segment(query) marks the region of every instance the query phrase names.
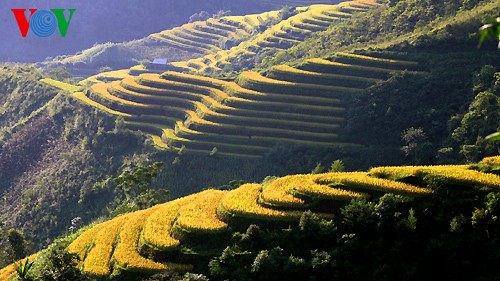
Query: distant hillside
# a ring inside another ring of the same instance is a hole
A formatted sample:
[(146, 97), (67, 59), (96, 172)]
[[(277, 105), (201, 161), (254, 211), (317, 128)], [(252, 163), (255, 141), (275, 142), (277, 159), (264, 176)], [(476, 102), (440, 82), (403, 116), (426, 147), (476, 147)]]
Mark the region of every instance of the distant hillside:
[[(253, 26), (228, 25), (224, 23), (226, 18), (231, 17), (213, 18), (206, 20), (199, 20), (154, 34), (142, 39), (121, 43), (108, 43), (96, 45), (75, 55), (65, 56), (59, 56), (51, 60), (39, 63), (38, 66), (48, 69), (64, 65), (73, 75), (86, 77), (93, 76), (103, 68), (110, 68), (116, 71), (109, 73), (102, 73), (96, 77), (112, 77), (118, 70), (136, 65), (131, 72), (148, 64), (137, 65), (140, 61), (149, 62), (156, 58), (166, 58), (168, 62), (185, 60), (198, 57), (206, 53), (215, 52), (231, 47), (231, 42), (238, 42), (247, 40), (260, 31), (267, 28), (281, 20), (280, 10), (254, 15), (255, 21)], [(127, 73), (125, 69), (119, 72)]]
[[(163, 69), (209, 73), (216, 72), (220, 74), (223, 67), (226, 72), (240, 70), (246, 68), (252, 68), (256, 63), (280, 50), (285, 49), (300, 43), (306, 38), (317, 32), (326, 30), (330, 25), (334, 25), (356, 13), (362, 12), (377, 6), (377, 2), (369, 1), (345, 2), (338, 5), (316, 5), (299, 7), (241, 16), (225, 16), (221, 18), (210, 18), (205, 21), (197, 21), (150, 35), (146, 38), (124, 43), (110, 43), (97, 45), (76, 55), (58, 57), (51, 61), (37, 64), (47, 69), (58, 66), (66, 66), (74, 75), (89, 76), (95, 74), (101, 67), (110, 67), (115, 71), (102, 73), (90, 79), (96, 78), (102, 81), (113, 80), (124, 77), (127, 71), (117, 69), (133, 67), (128, 71), (132, 76), (145, 72), (162, 72), (157, 70), (148, 69), (148, 64), (143, 62), (150, 62), (155, 58), (165, 58), (169, 61), (167, 68), (159, 67)], [(138, 65), (141, 59), (143, 63)]]
[[(206, 10), (211, 16), (221, 10), (231, 10), (231, 14), (238, 15), (245, 13), (258, 12), (280, 7), (279, 1), (254, 1), (250, 2), (239, 0), (213, 0), (207, 1), (191, 0), (179, 2), (170, 0), (166, 1), (128, 1), (125, 6), (122, 1), (115, 0), (109, 1), (100, 0), (91, 2), (79, 1), (69, 3), (61, 0), (56, 0), (41, 4), (40, 1), (23, 1), (21, 6), (16, 4), (8, 5), (0, 12), (0, 22), (3, 27), (0, 31), (0, 37), (4, 39), (0, 52), (0, 61), (36, 62), (49, 57), (71, 54), (90, 47), (96, 43), (121, 42), (141, 38), (145, 35), (185, 23), (194, 14)], [(10, 8), (28, 8), (49, 9), (57, 7), (62, 8), (77, 8), (66, 39), (55, 36), (43, 39), (33, 36), (22, 38)], [(306, 4), (309, 1), (301, 1)]]

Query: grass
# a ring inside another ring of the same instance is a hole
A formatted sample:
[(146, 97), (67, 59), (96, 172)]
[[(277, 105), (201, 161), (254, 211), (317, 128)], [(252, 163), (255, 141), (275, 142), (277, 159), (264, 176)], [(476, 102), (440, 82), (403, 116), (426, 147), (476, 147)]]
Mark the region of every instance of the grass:
[(59, 81), (49, 78), (44, 78), (40, 80), (40, 81), (46, 84), (59, 89), (70, 92), (71, 93), (77, 92), (81, 90), (81, 87), (72, 85), (64, 82)]
[(87, 104), (101, 110), (113, 115), (128, 117), (129, 116), (133, 116), (130, 114), (121, 112), (114, 110), (111, 109), (99, 103), (92, 100), (85, 95), (85, 93), (81, 92), (76, 92), (72, 94), (74, 97)]

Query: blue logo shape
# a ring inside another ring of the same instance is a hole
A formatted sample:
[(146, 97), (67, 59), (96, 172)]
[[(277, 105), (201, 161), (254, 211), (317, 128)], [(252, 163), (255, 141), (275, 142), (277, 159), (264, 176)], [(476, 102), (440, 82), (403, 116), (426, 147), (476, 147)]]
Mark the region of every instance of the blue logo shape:
[(32, 30), (34, 34), (40, 37), (48, 37), (52, 35), (56, 31), (57, 25), (57, 20), (54, 14), (46, 10), (41, 10), (34, 13), (30, 21), (31, 30)]

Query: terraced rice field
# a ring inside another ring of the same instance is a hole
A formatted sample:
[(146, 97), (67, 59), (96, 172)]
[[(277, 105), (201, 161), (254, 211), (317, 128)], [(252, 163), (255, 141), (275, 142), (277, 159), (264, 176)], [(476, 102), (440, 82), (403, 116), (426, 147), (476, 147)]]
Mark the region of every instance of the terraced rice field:
[(211, 18), (205, 21), (199, 21), (182, 25), (182, 26), (150, 35), (150, 37), (171, 47), (199, 54), (215, 54), (224, 49), (223, 42), (230, 40), (243, 40), (250, 37), (253, 31), (270, 22), (278, 19), (278, 11), (273, 11), (264, 13), (237, 17), (224, 17), (220, 19)]
[[(378, 5), (375, 1), (365, 0), (355, 0), (357, 1), (345, 2), (336, 5), (320, 4), (297, 8), (297, 14), (272, 26), (271, 26), (251, 40), (245, 41), (234, 47), (228, 50), (220, 50), (216, 48), (206, 52), (206, 56), (183, 62), (175, 62), (171, 63), (172, 69), (177, 71), (198, 72), (217, 71), (222, 69), (226, 65), (233, 64), (237, 59), (240, 64), (242, 60), (251, 60), (258, 53), (263, 50), (275, 50), (286, 49), (298, 44), (315, 32), (324, 31), (331, 25), (338, 23), (344, 18), (348, 18), (354, 13), (366, 11)], [(265, 23), (264, 13), (260, 15), (254, 15), (230, 17), (224, 17), (219, 21), (231, 26), (238, 26), (248, 31), (254, 30), (260, 25)], [(266, 14), (267, 18), (277, 18), (277, 10), (270, 15)], [(296, 4), (308, 1), (291, 1)]]
[[(219, 71), (228, 65), (252, 60), (255, 55), (263, 51), (276, 51), (289, 48), (300, 43), (315, 32), (322, 31), (355, 13), (366, 11), (378, 5), (374, 0), (356, 0), (335, 5), (321, 4), (310, 5), (310, 1), (292, 1), (294, 8), (299, 2), (310, 6), (296, 7), (297, 14), (285, 20), (280, 20), (280, 10), (242, 16), (228, 16), (217, 19), (211, 18), (205, 21), (200, 21), (186, 24), (175, 28), (150, 35), (151, 38), (171, 47), (197, 54), (201, 57), (186, 61), (170, 62), (167, 66), (169, 70), (181, 72), (192, 72), (199, 73)], [(146, 69), (142, 66), (135, 66), (129, 69), (108, 72), (93, 76), (81, 82), (80, 84), (116, 81), (131, 76), (137, 76), (144, 73), (161, 73), (161, 71)], [(242, 42), (233, 47), (234, 43), (225, 44), (228, 42)], [(287, 3), (277, 5), (281, 7)], [(255, 32), (260, 32), (255, 36)]]
[(329, 148), (356, 147), (355, 143), (345, 143), (338, 136), (346, 110), (345, 100), (352, 94), (362, 93), (366, 87), (387, 77), (390, 72), (416, 68), (417, 64), (413, 62), (378, 58), (361, 55), (339, 53), (330, 59), (311, 59), (299, 67), (277, 66), (270, 70), (267, 77), (255, 72), (243, 72), (236, 81), (226, 81), (172, 71), (167, 71), (161, 75), (148, 73), (108, 83), (99, 83), (92, 86), (90, 94), (76, 93), (75, 96), (84, 102), (114, 115), (123, 116), (128, 127), (153, 135), (154, 144), (163, 149), (180, 150), (189, 153), (249, 158), (260, 158), (278, 143)]
[[(127, 214), (109, 221), (96, 225), (85, 232), (70, 245), (68, 249), (82, 257), (82, 269), (97, 276), (109, 275), (117, 267), (130, 271), (151, 273), (168, 268), (178, 271), (189, 270), (193, 264), (169, 262), (174, 260), (178, 261), (178, 250), (194, 235), (207, 238), (211, 235), (225, 235), (231, 229), (244, 228), (253, 223), (273, 225), (297, 223), (305, 210), (327, 204), (328, 208), (320, 208), (323, 213), (317, 213), (323, 218), (332, 219), (341, 207), (351, 200), (358, 198), (377, 198), (387, 193), (397, 194), (409, 197), (424, 197), (432, 195), (432, 191), (425, 186), (418, 186), (397, 181), (392, 178), (410, 173), (415, 176), (421, 178), (430, 173), (446, 177), (450, 184), (473, 186), (479, 185), (499, 188), (500, 176), (470, 170), (468, 165), (439, 166), (378, 167), (366, 172), (351, 172), (293, 175), (275, 179), (261, 184), (245, 184), (231, 191), (208, 190), (138, 212)], [(162, 262), (141, 255), (144, 246), (159, 254), (154, 256), (163, 256)], [(183, 235), (177, 236), (175, 231), (182, 230)], [(204, 245), (209, 248), (214, 245)]]
[[(500, 188), (500, 176), (471, 170), (469, 165), (443, 165), (433, 166), (379, 167), (366, 172), (350, 172), (292, 175), (265, 181), (263, 184), (253, 183), (245, 184), (231, 191), (207, 190), (143, 210), (123, 215), (103, 223), (97, 224), (85, 231), (69, 245), (67, 250), (80, 256), (82, 270), (98, 278), (108, 276), (118, 269), (143, 274), (151, 274), (168, 269), (181, 272), (191, 270), (197, 263), (192, 259), (184, 258), (187, 253), (180, 250), (191, 245), (190, 238), (197, 237), (205, 241), (211, 237), (224, 241), (231, 235), (231, 231), (245, 229), (251, 224), (266, 225), (270, 227), (276, 227), (284, 225), (296, 225), (305, 211), (311, 209), (324, 219), (334, 219), (342, 207), (349, 201), (357, 198), (376, 199), (388, 193), (396, 194), (411, 198), (432, 196), (433, 191), (425, 185), (423, 179), (427, 174), (442, 175), (448, 182), (450, 189), (458, 186)], [(222, 246), (215, 243), (201, 243), (205, 250), (197, 254), (210, 258), (209, 250)], [(14, 274), (13, 266), (0, 269), (0, 278), (11, 278)], [(422, 185), (409, 184), (399, 181), (404, 175), (411, 175), (421, 180), (414, 181)], [(485, 158), (482, 163), (488, 163), (493, 158)], [(36, 259), (35, 254), (28, 259)]]

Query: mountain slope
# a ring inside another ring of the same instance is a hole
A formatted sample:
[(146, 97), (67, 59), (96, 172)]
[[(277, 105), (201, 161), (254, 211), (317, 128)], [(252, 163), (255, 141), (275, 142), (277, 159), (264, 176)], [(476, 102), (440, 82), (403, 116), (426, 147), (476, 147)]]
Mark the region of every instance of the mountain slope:
[(272, 147), (281, 142), (307, 146), (336, 147), (351, 146), (356, 144), (343, 143), (337, 132), (342, 125), (346, 104), (350, 94), (362, 93), (365, 88), (387, 77), (391, 72), (417, 68), (417, 63), (413, 62), (339, 53), (335, 62), (318, 59), (309, 61), (298, 68), (283, 66), (275, 66), (269, 73), (269, 78), (254, 72), (243, 72), (235, 83), (193, 75), (181, 74), (177, 72), (166, 72), (162, 75), (142, 74), (136, 79), (131, 77), (109, 84), (96, 84), (83, 100), (92, 105), (124, 117), (126, 123), (132, 128), (160, 136), (163, 142), (174, 149), (188, 152), (209, 154), (216, 150), (219, 155), (243, 157), (261, 157)]
[[(69, 245), (68, 250), (79, 255), (82, 261), (80, 265), (83, 270), (94, 276), (105, 278), (112, 273), (132, 277), (133, 272), (139, 276), (165, 270), (190, 271), (206, 262), (213, 250), (220, 251), (227, 243), (227, 238), (236, 231), (245, 229), (254, 223), (269, 229), (274, 229), (302, 221), (306, 210), (311, 209), (321, 218), (331, 219), (339, 215), (341, 209), (349, 205), (350, 200), (378, 200), (388, 193), (402, 196), (415, 207), (430, 202), (439, 202), (447, 199), (439, 197), (447, 193), (451, 200), (453, 192), (487, 192), (500, 189), (500, 179), (498, 175), (479, 171), (477, 166), (464, 165), (378, 167), (366, 172), (346, 172), (311, 175), (296, 175), (267, 180), (262, 184), (246, 184), (232, 191), (207, 190), (144, 210), (124, 215), (103, 223), (98, 224), (83, 232)], [(481, 168), (494, 168), (499, 162), (498, 157), (489, 157), (482, 161)], [(455, 209), (460, 212), (463, 206), (456, 205)], [(10, 271), (6, 267), (0, 274), (5, 274)], [(213, 241), (201, 245), (199, 241)], [(440, 183), (439, 187), (434, 185), (439, 178)], [(422, 212), (416, 216), (425, 216)]]

